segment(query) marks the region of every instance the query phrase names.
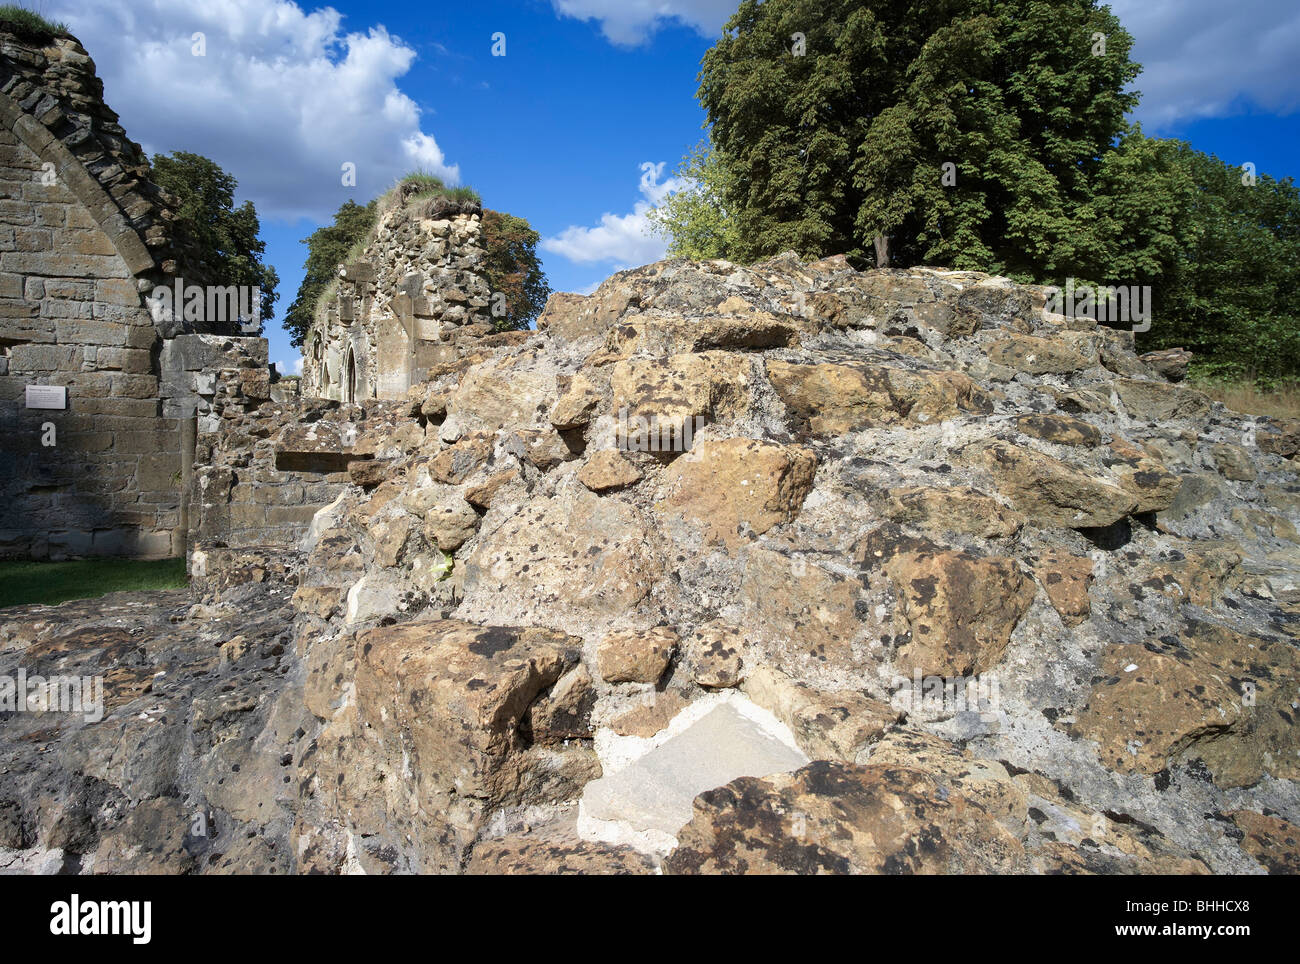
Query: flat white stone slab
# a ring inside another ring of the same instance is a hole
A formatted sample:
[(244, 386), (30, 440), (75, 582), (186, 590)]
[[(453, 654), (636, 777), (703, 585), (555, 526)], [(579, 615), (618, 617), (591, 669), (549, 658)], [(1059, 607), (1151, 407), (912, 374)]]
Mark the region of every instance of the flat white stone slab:
[(680, 732), (616, 772), (589, 783), (580, 802), (578, 828), (582, 837), (632, 845), (649, 852), (665, 852), (677, 846), (675, 835), (692, 817), (692, 802), (697, 795), (743, 776), (761, 777), (797, 769), (810, 760), (773, 726), (764, 724), (765, 712), (744, 712), (731, 702), (722, 702)]

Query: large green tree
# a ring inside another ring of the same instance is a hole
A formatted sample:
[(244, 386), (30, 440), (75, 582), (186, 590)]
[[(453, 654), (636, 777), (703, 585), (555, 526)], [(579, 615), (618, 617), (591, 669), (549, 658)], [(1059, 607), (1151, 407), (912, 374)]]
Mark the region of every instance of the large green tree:
[(308, 255), (304, 265), (305, 273), (294, 301), (288, 309), (283, 326), (292, 336), (291, 344), (301, 347), (312, 322), (317, 303), (322, 293), (336, 277), (338, 268), (365, 241), (377, 218), (377, 198), (363, 206), (349, 199), (337, 210), (332, 224), (323, 226), (301, 241), (308, 247)]
[(1300, 202), (1293, 181), (1243, 177), (1243, 171), (1176, 141), (1149, 138), (1124, 120), (1138, 99), (1129, 87), (1140, 68), (1129, 60), (1131, 37), (1097, 0), (744, 0), (701, 66), (699, 97), (707, 113), (710, 138), (686, 159), (677, 174), (689, 187), (670, 196), (655, 213), (674, 254), (750, 262), (790, 248), (809, 258), (845, 252), (855, 264), (931, 264), (992, 272), (1035, 283), (1150, 286), (1154, 302), (1151, 330), (1138, 336), (1142, 348), (1183, 345), (1200, 355), (1199, 373), (1268, 380), (1300, 372), (1300, 316), (1291, 293), (1300, 277)]
[(788, 247), (810, 257), (844, 252), (859, 264), (932, 262), (1026, 277), (1052, 273), (1075, 259), (1087, 235), (1078, 231), (1077, 212), (1092, 198), (1093, 181), (1137, 96), (1124, 90), (1139, 70), (1127, 57), (1132, 41), (1112, 14), (1093, 0), (745, 0), (703, 60), (699, 89), (726, 191), (721, 201), (736, 223), (735, 255), (746, 261)]
[(201, 155), (178, 151), (168, 155), (157, 155), (152, 160), (153, 178), (156, 184), (177, 199), (177, 216), (183, 231), (192, 246), (197, 268), (204, 283), (256, 287), (261, 289), (261, 319), (263, 323), (273, 317), (279, 279), (274, 267), (263, 262), (265, 243), (259, 238), (260, 224), (253, 202), (247, 200), (235, 207), (236, 179), (213, 161)]
[(1111, 157), (1090, 213), (1095, 219), (1097, 242), (1088, 274), (1106, 283), (1151, 284), (1156, 305), (1150, 330), (1139, 337), (1143, 348), (1186, 347), (1201, 357), (1197, 367), (1201, 374), (1236, 379), (1247, 377), (1266, 382), (1300, 373), (1300, 308), (1294, 295), (1300, 280), (1300, 192), (1291, 178), (1279, 181), (1265, 174), (1254, 175), (1179, 141), (1146, 138), (1135, 130)]
[[(495, 296), (491, 309), (494, 327), (499, 331), (527, 329), (543, 308), (551, 292), (536, 252), (540, 236), (525, 219), (485, 208), (481, 223), (481, 240), (486, 258), (484, 277)], [(496, 297), (498, 293), (504, 296), (500, 304)]]

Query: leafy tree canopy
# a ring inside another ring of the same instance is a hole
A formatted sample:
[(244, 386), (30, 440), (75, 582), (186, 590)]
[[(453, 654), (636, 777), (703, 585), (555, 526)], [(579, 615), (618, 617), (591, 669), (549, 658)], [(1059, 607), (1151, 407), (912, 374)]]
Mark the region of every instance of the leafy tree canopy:
[(195, 248), (199, 263), (195, 266), (202, 274), (204, 283), (257, 287), (261, 288), (261, 319), (263, 323), (273, 317), (279, 279), (274, 267), (263, 263), (265, 244), (259, 237), (260, 223), (253, 203), (249, 200), (235, 208), (236, 179), (211, 160), (198, 154), (177, 151), (170, 155), (160, 155), (152, 158), (153, 178), (158, 186), (173, 195), (178, 201), (177, 216), (182, 229)]
[(1240, 170), (1174, 141), (1149, 138), (1124, 120), (1139, 98), (1129, 87), (1141, 68), (1129, 59), (1132, 38), (1097, 0), (744, 0), (703, 60), (698, 95), (708, 117), (709, 139), (688, 156), (677, 174), (691, 186), (668, 197), (654, 214), (676, 255), (752, 262), (790, 248), (810, 259), (843, 253), (857, 266), (931, 264), (1001, 274), (1023, 282), (1152, 286), (1152, 331), (1139, 337), (1145, 347), (1184, 345), (1202, 355), (1201, 373), (1269, 378), (1300, 372), (1299, 313), (1287, 295), (1296, 281), (1299, 208), (1295, 184), (1262, 176), (1247, 184)]
[[(1128, 58), (1131, 39), (1108, 10), (1091, 0), (1008, 0), (994, 4), (973, 0), (745, 0), (701, 65), (699, 97), (708, 114), (714, 147), (725, 170), (723, 204), (736, 220), (736, 254), (748, 261), (788, 247), (812, 257), (844, 252), (855, 262), (947, 263), (959, 268), (978, 267), (1024, 279), (1068, 263), (1080, 241), (1074, 215), (1092, 196), (1092, 180), (1137, 97), (1123, 90), (1139, 70)], [(1096, 37), (1105, 35), (1105, 55), (1093, 56)]]
[(335, 280), (339, 265), (348, 261), (359, 252), (377, 219), (377, 199), (361, 206), (350, 200), (346, 201), (336, 213), (332, 224), (321, 227), (301, 242), (308, 246), (308, 255), (304, 265), (305, 273), (294, 301), (289, 307), (283, 326), (292, 336), (291, 343), (297, 347), (301, 347), (312, 322), (319, 297)]
[(497, 305), (492, 305), (493, 323), (497, 331), (527, 329), (541, 312), (551, 292), (536, 252), (540, 236), (525, 219), (485, 208), (482, 217), (481, 241), (486, 254), (485, 279), (493, 292), (504, 295), (504, 315), (499, 315)]

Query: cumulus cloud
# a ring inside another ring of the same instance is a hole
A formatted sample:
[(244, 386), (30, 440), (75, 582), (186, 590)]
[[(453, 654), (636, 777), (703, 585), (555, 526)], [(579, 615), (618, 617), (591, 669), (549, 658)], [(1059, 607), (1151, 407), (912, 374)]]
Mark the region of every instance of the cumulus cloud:
[[(327, 221), (353, 190), (342, 183), (344, 163), (355, 164), (357, 196), (374, 196), (417, 166), (458, 184), (459, 166), (448, 162), (433, 135), (422, 128), (420, 108), (396, 86), (415, 60), (416, 51), (378, 25), (361, 32), (344, 31), (342, 15), (331, 7), (307, 12), (290, 0), (123, 0), (63, 0), (48, 16), (66, 22), (94, 57), (109, 105), (121, 115), (124, 128), (151, 154), (183, 149), (210, 157), (238, 178), (240, 196), (252, 199), (262, 217)], [(194, 55), (200, 33), (204, 55)]]
[(304, 360), (300, 355), (290, 360), (280, 361), (276, 363), (276, 370), (283, 376), (302, 376)]
[(717, 36), (726, 20), (737, 10), (737, 0), (552, 0), (557, 13), (585, 21), (598, 20), (604, 35), (612, 43), (624, 46), (636, 46), (645, 42), (665, 23), (675, 21), (691, 27), (704, 36)]
[(663, 258), (666, 251), (666, 241), (656, 234), (648, 215), (667, 195), (683, 187), (683, 181), (673, 177), (662, 180), (667, 162), (643, 162), (639, 188), (641, 199), (636, 202), (631, 213), (620, 215), (609, 213), (603, 214), (597, 227), (571, 226), (554, 236), (541, 241), (541, 248), (576, 263), (614, 262), (621, 268), (644, 265)]
[(1216, 0), (1111, 0), (1112, 10), (1135, 39), (1133, 58), (1145, 68), (1135, 84), (1143, 95), (1136, 118), (1157, 129), (1180, 120), (1229, 115), (1253, 108), (1284, 115), (1300, 108), (1300, 74), (1295, 65), (1300, 59), (1300, 7), (1292, 0), (1239, 0), (1229, 5)]

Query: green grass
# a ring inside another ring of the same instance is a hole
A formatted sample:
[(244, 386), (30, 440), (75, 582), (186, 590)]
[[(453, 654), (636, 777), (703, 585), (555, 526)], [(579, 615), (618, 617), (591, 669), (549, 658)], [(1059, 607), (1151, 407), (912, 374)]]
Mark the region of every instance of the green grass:
[(401, 178), (390, 192), (386, 194), (386, 199), (408, 185), (414, 185), (414, 191), (405, 199), (408, 204), (443, 197), (458, 201), (470, 201), (481, 203), (481, 197), (475, 190), (467, 186), (455, 187), (448, 187), (439, 176), (424, 171), (414, 171)]
[(0, 8), (0, 23), (25, 39), (40, 40), (47, 40), (57, 36), (66, 36), (69, 32), (66, 24), (51, 22), (35, 11), (17, 4), (2, 4)]
[(187, 584), (185, 558), (179, 558), (151, 561), (105, 558), (65, 562), (0, 561), (0, 608), (28, 604), (53, 604), (69, 600), (96, 597), (112, 592), (185, 588)]

